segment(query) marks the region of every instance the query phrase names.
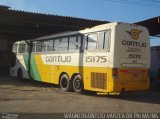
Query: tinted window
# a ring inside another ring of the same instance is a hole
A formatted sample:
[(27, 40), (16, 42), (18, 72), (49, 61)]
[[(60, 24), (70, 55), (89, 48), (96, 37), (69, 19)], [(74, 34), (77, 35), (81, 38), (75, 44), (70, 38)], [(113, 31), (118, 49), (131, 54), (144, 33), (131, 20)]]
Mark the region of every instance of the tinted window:
[(100, 32), (99, 35), (99, 49), (102, 50), (104, 49), (104, 35), (105, 37), (104, 32)]
[(69, 40), (69, 50), (71, 51), (72, 50), (76, 50), (77, 48), (76, 43), (77, 45), (77, 37), (70, 37)]
[(105, 37), (104, 40), (105, 38), (104, 43), (104, 49), (109, 49), (109, 45), (110, 37), (110, 32), (105, 32), (104, 34), (106, 35), (104, 35)]
[(41, 47), (42, 45), (42, 52), (46, 52), (47, 46), (47, 41), (43, 41)]
[(100, 32), (99, 35), (99, 42), (98, 40), (99, 44), (98, 46), (100, 50), (107, 49), (109, 49), (110, 33), (109, 31), (107, 32)]
[(19, 53), (25, 53), (26, 48), (26, 44), (19, 44), (19, 51), (18, 49)]
[(69, 42), (69, 50), (79, 50), (81, 47), (81, 36), (76, 36), (78, 37), (70, 37)]
[(59, 47), (61, 51), (67, 51), (68, 49), (68, 38), (62, 38), (60, 41), (60, 45), (59, 46), (61, 47)]
[(87, 39), (88, 43), (87, 48), (89, 50), (96, 50), (97, 48), (97, 34), (89, 34), (88, 37), (88, 41)]
[(55, 39), (54, 42), (54, 51), (58, 51), (59, 50), (60, 40), (61, 39)]
[(47, 40), (47, 51), (53, 51), (53, 40), (49, 40), (48, 42)]
[(36, 52), (41, 52), (41, 42), (40, 41), (35, 43), (36, 48)]
[(29, 52), (29, 48), (30, 48), (28, 44), (26, 46), (26, 52)]
[(36, 45), (34, 41), (32, 44), (32, 52), (36, 52)]
[(13, 52), (17, 52), (17, 44), (14, 44), (12, 50)]

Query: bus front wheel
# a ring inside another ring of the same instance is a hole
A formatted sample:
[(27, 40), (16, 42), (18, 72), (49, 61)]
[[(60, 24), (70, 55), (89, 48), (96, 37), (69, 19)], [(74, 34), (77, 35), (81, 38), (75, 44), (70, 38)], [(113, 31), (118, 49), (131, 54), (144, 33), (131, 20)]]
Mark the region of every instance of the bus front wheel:
[(78, 93), (83, 93), (83, 83), (82, 79), (80, 75), (76, 75), (73, 79), (73, 90)]
[(71, 91), (72, 86), (71, 85), (71, 81), (68, 76), (67, 74), (63, 74), (60, 78), (60, 80), (59, 84), (61, 89), (66, 92)]

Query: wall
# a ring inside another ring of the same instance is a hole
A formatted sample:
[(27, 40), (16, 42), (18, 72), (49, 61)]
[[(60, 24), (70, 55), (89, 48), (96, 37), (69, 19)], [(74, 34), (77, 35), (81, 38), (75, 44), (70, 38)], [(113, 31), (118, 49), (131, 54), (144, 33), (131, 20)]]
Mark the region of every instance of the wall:
[(4, 39), (0, 39), (0, 70), (1, 72), (4, 71), (8, 70), (9, 63), (9, 59), (8, 55), (9, 57), (9, 51), (8, 53), (9, 49), (8, 51), (9, 46), (8, 48), (9, 44), (8, 40)]
[(151, 63), (150, 74), (151, 78), (158, 79), (156, 78), (160, 78), (160, 73), (159, 75), (160, 71), (160, 46), (155, 46), (151, 47)]
[(8, 40), (4, 39), (0, 39), (0, 52), (4, 52), (7, 51), (8, 47)]

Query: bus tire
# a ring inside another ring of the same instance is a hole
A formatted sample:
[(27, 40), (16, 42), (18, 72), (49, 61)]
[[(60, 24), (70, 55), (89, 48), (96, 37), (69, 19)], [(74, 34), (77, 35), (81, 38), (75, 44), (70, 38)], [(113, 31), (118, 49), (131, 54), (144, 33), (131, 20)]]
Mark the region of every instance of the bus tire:
[(21, 69), (18, 69), (17, 75), (17, 79), (22, 81), (23, 79), (23, 74)]
[(62, 74), (62, 77), (61, 75), (59, 83), (61, 90), (62, 90), (66, 92), (71, 91), (72, 85), (71, 81), (68, 76), (67, 74)]
[(77, 75), (73, 78), (73, 90), (78, 93), (83, 93), (84, 91), (83, 81), (80, 75), (79, 74)]

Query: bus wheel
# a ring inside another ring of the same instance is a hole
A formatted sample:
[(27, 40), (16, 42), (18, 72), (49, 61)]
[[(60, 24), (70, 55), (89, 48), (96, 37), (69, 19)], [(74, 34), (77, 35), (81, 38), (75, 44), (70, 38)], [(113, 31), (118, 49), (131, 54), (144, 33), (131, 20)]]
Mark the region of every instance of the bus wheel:
[(18, 69), (17, 76), (18, 81), (19, 80), (23, 80), (23, 74), (21, 69)]
[(83, 91), (83, 83), (82, 79), (80, 75), (76, 75), (73, 80), (73, 87), (74, 91), (78, 93), (82, 93)]
[(67, 74), (63, 74), (60, 78), (60, 80), (59, 84), (61, 89), (66, 92), (71, 91), (72, 86), (71, 85), (71, 81), (68, 76)]

